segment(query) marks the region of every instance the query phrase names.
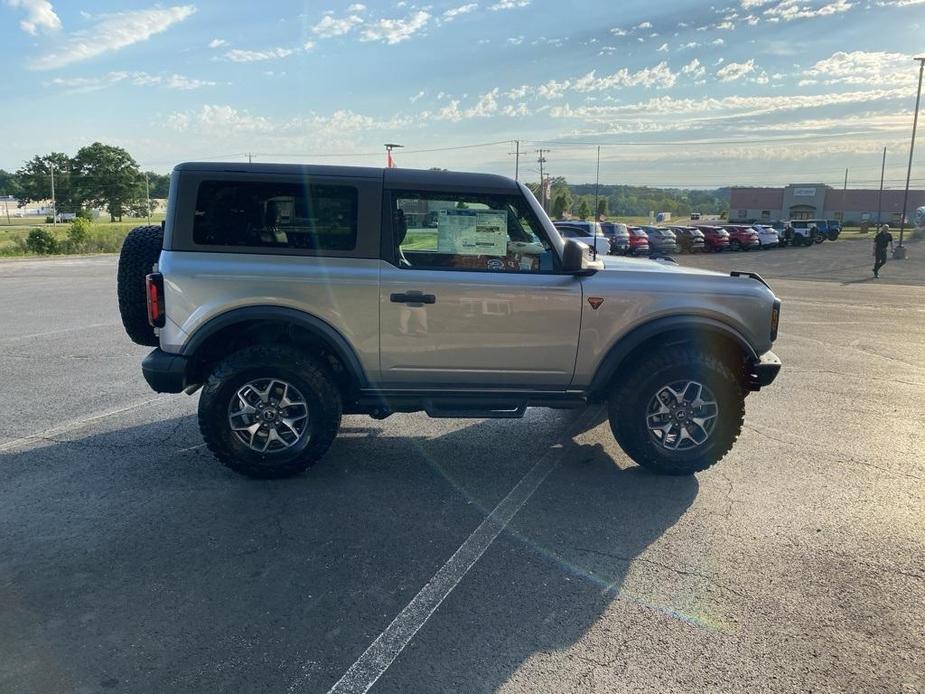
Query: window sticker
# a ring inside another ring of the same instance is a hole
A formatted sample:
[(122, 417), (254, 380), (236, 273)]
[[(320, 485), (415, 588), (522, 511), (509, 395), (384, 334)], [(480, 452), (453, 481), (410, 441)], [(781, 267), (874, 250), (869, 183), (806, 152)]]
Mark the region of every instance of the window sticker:
[(502, 257), (507, 254), (507, 211), (458, 209), (440, 210), (438, 221), (438, 252), (442, 253), (462, 255), (480, 255)]

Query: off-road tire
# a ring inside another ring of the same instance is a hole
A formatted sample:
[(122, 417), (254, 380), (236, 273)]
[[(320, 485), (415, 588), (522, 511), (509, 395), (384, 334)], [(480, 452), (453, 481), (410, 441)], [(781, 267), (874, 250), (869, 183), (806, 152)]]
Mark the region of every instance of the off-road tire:
[[(615, 385), (609, 400), (609, 420), (613, 434), (623, 450), (639, 465), (656, 473), (670, 475), (688, 475), (705, 470), (721, 460), (732, 447), (740, 434), (744, 419), (744, 392), (740, 383), (727, 363), (719, 356), (684, 347), (662, 349), (643, 356), (633, 364), (626, 379)], [(670, 451), (661, 446), (648, 429), (646, 416), (649, 403), (656, 393), (667, 384), (684, 379), (698, 380), (709, 388), (717, 399), (719, 411), (716, 423), (708, 439), (699, 446), (684, 450)]]
[(152, 267), (158, 260), (163, 244), (163, 232), (160, 226), (137, 226), (127, 234), (121, 249), (117, 274), (117, 286), (118, 302), (121, 318), (125, 331), (132, 341), (140, 345), (158, 346), (158, 339), (148, 321), (147, 310), (147, 299), (145, 291), (145, 277), (152, 271)]
[[(333, 376), (327, 366), (318, 358), (294, 347), (267, 345), (259, 345), (243, 349), (227, 357), (214, 368), (202, 390), (199, 402), (198, 417), (200, 430), (207, 447), (222, 464), (245, 476), (261, 479), (286, 478), (303, 472), (324, 455), (337, 435), (342, 415), (342, 399)], [(305, 398), (309, 417), (308, 429), (298, 443), (286, 450), (269, 453), (259, 453), (249, 448), (234, 435), (228, 420), (230, 403), (239, 389), (248, 382), (261, 378), (281, 379), (295, 386)]]

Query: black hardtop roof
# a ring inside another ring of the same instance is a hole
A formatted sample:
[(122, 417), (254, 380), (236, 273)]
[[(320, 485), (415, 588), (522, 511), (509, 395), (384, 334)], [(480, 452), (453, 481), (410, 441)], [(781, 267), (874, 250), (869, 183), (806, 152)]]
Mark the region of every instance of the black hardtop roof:
[(427, 170), (308, 164), (243, 163), (239, 162), (184, 162), (175, 166), (174, 171), (265, 174), (311, 176), (326, 176), (379, 179), (389, 188), (400, 188), (407, 187), (456, 190), (461, 189), (498, 191), (503, 192), (519, 192), (519, 186), (513, 179), (496, 174), (461, 172), (438, 170)]

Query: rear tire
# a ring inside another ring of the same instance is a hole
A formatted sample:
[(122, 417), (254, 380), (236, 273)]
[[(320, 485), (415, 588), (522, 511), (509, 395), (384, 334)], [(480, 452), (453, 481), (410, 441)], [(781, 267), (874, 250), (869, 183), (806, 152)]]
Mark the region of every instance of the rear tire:
[[(634, 365), (627, 380), (614, 389), (609, 400), (609, 419), (614, 436), (625, 452), (639, 465), (659, 474), (688, 475), (705, 470), (723, 458), (736, 441), (744, 422), (744, 394), (741, 385), (727, 364), (717, 356), (688, 348), (664, 348), (640, 358)], [(681, 391), (682, 399), (675, 397)]]
[(262, 479), (289, 477), (303, 472), (324, 455), (336, 436), (341, 421), (342, 405), (340, 393), (328, 368), (321, 360), (298, 349), (286, 346), (258, 345), (235, 352), (216, 366), (203, 388), (199, 403), (198, 418), (202, 436), (209, 449), (222, 464), (245, 476)]
[(163, 232), (160, 226), (138, 226), (128, 233), (121, 248), (117, 274), (117, 289), (119, 309), (125, 331), (132, 341), (140, 345), (158, 346), (159, 341), (148, 321), (145, 287), (145, 276), (152, 272), (152, 267), (158, 260), (163, 244)]

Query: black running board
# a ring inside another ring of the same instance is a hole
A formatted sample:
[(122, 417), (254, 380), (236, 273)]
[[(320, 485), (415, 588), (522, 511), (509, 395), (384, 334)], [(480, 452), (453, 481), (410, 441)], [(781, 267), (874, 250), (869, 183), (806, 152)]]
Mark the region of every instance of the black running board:
[(524, 417), (527, 407), (527, 401), (505, 403), (499, 402), (465, 402), (455, 399), (451, 401), (425, 400), (423, 404), (425, 413), (432, 418), (468, 418), (517, 419)]

